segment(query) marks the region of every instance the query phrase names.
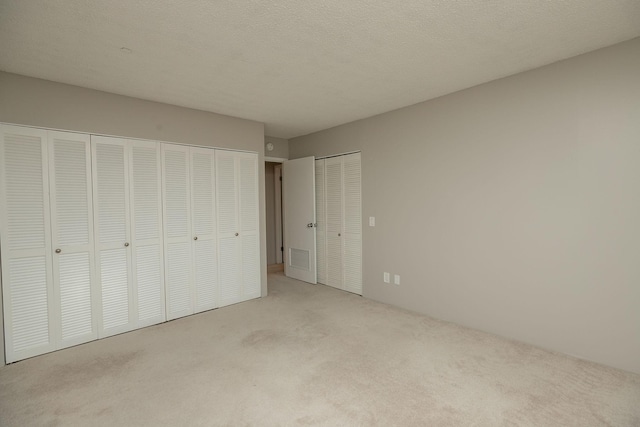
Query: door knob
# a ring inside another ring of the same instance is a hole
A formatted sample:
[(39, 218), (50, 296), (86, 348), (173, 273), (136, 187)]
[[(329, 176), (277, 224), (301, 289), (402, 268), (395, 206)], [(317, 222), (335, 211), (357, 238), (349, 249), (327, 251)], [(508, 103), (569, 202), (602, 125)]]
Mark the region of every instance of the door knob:
[(192, 239), (194, 240), (198, 240), (198, 237), (196, 236)]
[(307, 226), (309, 228), (313, 228), (314, 224), (312, 223), (308, 223)]
[(235, 236), (239, 236), (239, 232), (238, 234), (236, 231)]
[(126, 241), (124, 244), (125, 247), (128, 247), (129, 245), (128, 241), (127, 243)]
[(55, 253), (59, 253), (57, 254), (61, 253), (61, 249), (57, 249), (56, 248)]
[(338, 233), (339, 238), (341, 235), (341, 233)]

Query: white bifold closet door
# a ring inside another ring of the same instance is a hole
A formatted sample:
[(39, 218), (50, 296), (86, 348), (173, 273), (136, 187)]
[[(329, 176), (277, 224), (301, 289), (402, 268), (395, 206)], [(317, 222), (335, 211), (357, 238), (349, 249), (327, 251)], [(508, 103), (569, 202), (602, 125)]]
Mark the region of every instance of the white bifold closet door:
[(361, 212), (361, 162), (360, 153), (333, 157), (316, 161), (316, 201), (318, 282), (358, 294), (362, 294), (362, 235)]
[(260, 256), (258, 222), (258, 191), (258, 159), (257, 154), (216, 150), (216, 194), (217, 204), (219, 287), (219, 305), (223, 306), (259, 297), (261, 293), (260, 282)]
[(94, 220), (96, 239), (96, 261), (101, 298), (99, 322), (100, 338), (165, 321), (161, 199), (160, 177), (161, 177), (159, 144), (149, 141), (138, 141), (107, 137), (91, 136), (93, 166)]
[(11, 362), (91, 340), (97, 337), (95, 312), (96, 304), (94, 267), (89, 139), (87, 135), (49, 131), (13, 126), (1, 126), (0, 162), (2, 168), (0, 186), (2, 241), (2, 271), (6, 358)]
[(203, 148), (166, 144), (162, 144), (165, 232), (167, 315), (169, 320), (218, 307), (218, 285), (216, 228), (215, 215), (215, 150)]

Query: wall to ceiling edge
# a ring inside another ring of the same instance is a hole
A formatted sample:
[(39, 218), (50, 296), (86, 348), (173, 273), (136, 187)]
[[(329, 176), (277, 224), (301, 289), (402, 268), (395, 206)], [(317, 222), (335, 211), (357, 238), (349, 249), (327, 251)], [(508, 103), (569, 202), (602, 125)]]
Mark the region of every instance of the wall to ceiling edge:
[[(290, 140), (290, 157), (323, 156), (355, 150), (362, 152), (364, 296), (439, 318), (640, 374), (640, 38), (395, 111)], [(383, 271), (402, 275), (399, 287), (382, 282)], [(366, 227), (368, 216), (376, 216), (376, 227)]]
[[(264, 176), (264, 125), (258, 122), (103, 92), (9, 73), (0, 71), (0, 122), (64, 130), (107, 135), (249, 151), (259, 153), (259, 191), (261, 267), (262, 297), (267, 295)], [(0, 329), (4, 338), (2, 307), (0, 303)], [(0, 366), (4, 365), (4, 346), (3, 348)]]

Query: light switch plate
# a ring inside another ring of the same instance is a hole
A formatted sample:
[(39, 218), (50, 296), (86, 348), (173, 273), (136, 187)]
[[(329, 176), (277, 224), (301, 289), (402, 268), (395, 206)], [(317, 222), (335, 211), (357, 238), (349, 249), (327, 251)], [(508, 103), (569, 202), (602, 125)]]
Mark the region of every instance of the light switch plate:
[(369, 226), (371, 227), (375, 227), (375, 217), (371, 216), (370, 218), (369, 216)]
[(400, 275), (396, 275), (398, 274), (394, 275), (394, 284), (396, 285), (400, 285)]
[(385, 283), (390, 283), (390, 274), (388, 272), (384, 272), (383, 275), (383, 279)]

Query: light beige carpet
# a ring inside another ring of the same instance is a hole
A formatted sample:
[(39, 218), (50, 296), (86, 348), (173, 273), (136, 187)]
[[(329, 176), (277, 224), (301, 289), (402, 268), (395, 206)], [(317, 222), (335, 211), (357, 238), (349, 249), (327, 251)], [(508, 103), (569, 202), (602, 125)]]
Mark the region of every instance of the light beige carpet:
[(640, 376), (557, 354), (422, 316), (320, 285), (309, 285), (277, 275), (269, 275), (270, 296), (26, 360), (0, 369), (0, 426), (58, 425), (255, 426), (290, 425), (375, 426), (640, 426)]

